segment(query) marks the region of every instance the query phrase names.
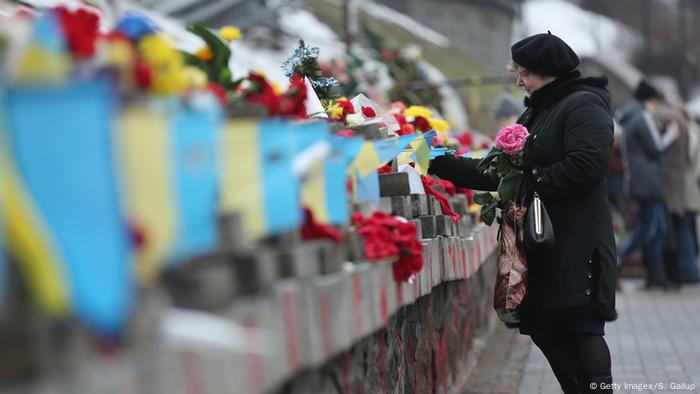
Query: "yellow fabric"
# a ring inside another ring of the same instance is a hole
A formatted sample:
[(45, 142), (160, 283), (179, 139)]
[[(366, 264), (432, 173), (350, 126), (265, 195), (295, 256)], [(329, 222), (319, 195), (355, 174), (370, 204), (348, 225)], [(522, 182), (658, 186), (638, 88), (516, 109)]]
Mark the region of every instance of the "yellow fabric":
[(374, 171), (378, 168), (380, 164), (380, 160), (373, 143), (369, 141), (365, 141), (358, 155), (353, 162), (350, 168), (350, 171), (359, 170), (361, 176), (365, 176)]
[(169, 249), (174, 240), (178, 220), (175, 214), (173, 177), (171, 173), (170, 140), (168, 123), (166, 117), (142, 106), (133, 106), (122, 112), (119, 122), (117, 137), (119, 141), (121, 171), (124, 188), (124, 196), (130, 221), (145, 232), (146, 242), (143, 248), (139, 250), (137, 257), (137, 275), (143, 281), (149, 282), (155, 279), (161, 265), (165, 263)]
[(69, 292), (59, 255), (53, 243), (23, 186), (14, 167), (8, 150), (4, 149), (0, 155), (0, 190), (1, 196), (0, 201), (5, 219), (8, 250), (15, 258), (26, 278), (31, 295), (42, 310), (56, 317), (62, 317), (67, 314), (69, 307)]
[(254, 239), (258, 239), (266, 234), (263, 207), (263, 202), (258, 142), (259, 134), (257, 121), (250, 119), (232, 121), (225, 125), (222, 136), (222, 167), (220, 173), (222, 177), (221, 182), (221, 212), (238, 212), (243, 215), (245, 233), (250, 235)]
[[(301, 195), (303, 204), (311, 209), (314, 217), (317, 221), (324, 224), (329, 223), (329, 216), (326, 201), (324, 167), (325, 169), (325, 160), (319, 160), (307, 173), (306, 180), (302, 186)], [(344, 198), (341, 196), (329, 196), (329, 198)]]

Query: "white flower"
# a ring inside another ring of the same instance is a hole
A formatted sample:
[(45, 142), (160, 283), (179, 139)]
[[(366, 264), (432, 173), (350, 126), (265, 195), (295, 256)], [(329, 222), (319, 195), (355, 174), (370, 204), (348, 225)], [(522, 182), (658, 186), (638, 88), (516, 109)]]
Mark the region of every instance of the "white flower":
[(355, 113), (357, 114), (348, 114), (346, 118), (346, 122), (347, 126), (351, 127), (356, 126), (361, 126), (365, 124), (366, 122), (364, 116), (361, 114)]

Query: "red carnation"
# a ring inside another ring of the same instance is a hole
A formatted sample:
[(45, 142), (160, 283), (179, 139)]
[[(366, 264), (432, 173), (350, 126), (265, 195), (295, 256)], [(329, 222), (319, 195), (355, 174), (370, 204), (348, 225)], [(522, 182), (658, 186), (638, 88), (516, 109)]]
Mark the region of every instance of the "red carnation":
[(372, 118), (376, 117), (376, 113), (373, 108), (364, 106), (366, 107), (362, 107), (362, 113), (364, 117), (368, 118)]
[(431, 130), (431, 127), (429, 121), (423, 117), (419, 116), (415, 118), (413, 123), (416, 128), (420, 131), (423, 132)]
[(338, 106), (343, 109), (344, 114), (354, 114), (355, 110), (353, 104), (348, 100), (339, 100), (338, 102)]
[(64, 35), (66, 39), (68, 46), (72, 53), (76, 58), (83, 59), (93, 56), (95, 52), (95, 42), (99, 35), (99, 16), (83, 8), (80, 8), (74, 11), (69, 11), (65, 6), (56, 8)]
[(403, 135), (414, 134), (415, 132), (415, 128), (412, 124), (408, 123), (405, 123), (401, 125), (401, 129), (398, 132), (399, 135)]

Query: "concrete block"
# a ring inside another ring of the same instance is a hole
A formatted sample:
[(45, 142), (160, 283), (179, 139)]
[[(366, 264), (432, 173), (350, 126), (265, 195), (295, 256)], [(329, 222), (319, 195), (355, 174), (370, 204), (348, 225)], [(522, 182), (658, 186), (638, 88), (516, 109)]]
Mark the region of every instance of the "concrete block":
[(469, 216), (462, 216), (459, 221), (456, 225), (457, 229), (457, 235), (462, 238), (467, 237), (470, 233), (471, 232), (470, 225), (470, 221)]
[(345, 261), (347, 261), (346, 255), (346, 251), (342, 248), (340, 244), (330, 240), (314, 240), (312, 241), (305, 241), (310, 244), (316, 244), (318, 247), (320, 263), (320, 270), (321, 274), (328, 274), (338, 272), (342, 270), (342, 266)]
[(446, 281), (452, 280), (454, 276), (454, 271), (450, 259), (450, 247), (448, 241), (448, 237), (440, 236), (436, 238), (439, 251), (439, 263), (441, 274), (441, 278)]
[(417, 217), (424, 216), (429, 214), (428, 200), (428, 196), (424, 194), (411, 194), (410, 196), (412, 211), (412, 216)]
[(408, 174), (403, 172), (397, 172), (395, 173), (379, 174), (380, 196), (384, 197), (399, 196), (405, 196), (410, 195), (410, 187)]
[(468, 199), (466, 195), (462, 194), (457, 194), (449, 198), (451, 206), (454, 212), (462, 216), (468, 214)]
[(411, 196), (391, 196), (392, 214), (394, 215), (403, 217), (409, 219), (413, 217), (412, 211), (411, 200)]
[(232, 258), (233, 270), (234, 268), (237, 280), (237, 287), (241, 294), (252, 294), (260, 292), (269, 287), (273, 282), (279, 278), (277, 263), (273, 252), (269, 249), (260, 249), (244, 252), (234, 254)]
[(163, 275), (163, 281), (165, 288), (173, 303), (177, 307), (204, 310), (213, 310), (227, 306), (239, 291), (236, 273), (231, 264), (231, 254), (223, 252), (216, 252), (199, 256), (183, 264), (167, 269)]
[(381, 209), (380, 208), (378, 203), (374, 201), (362, 201), (364, 202), (354, 203), (352, 207), (352, 211), (358, 212), (365, 216), (369, 216), (370, 215), (377, 210)]
[(283, 372), (288, 375), (295, 374), (301, 370), (308, 367), (312, 364), (312, 349), (310, 333), (312, 323), (308, 319), (309, 311), (313, 306), (309, 304), (305, 290), (308, 286), (303, 286), (299, 280), (291, 278), (276, 282), (271, 293), (274, 309), (274, 329), (280, 333), (280, 350), (283, 354), (282, 367)]
[(315, 243), (301, 243), (279, 251), (278, 253), (279, 275), (282, 278), (294, 277), (299, 278), (304, 278), (313, 276), (321, 273), (320, 250), (319, 244)]
[(419, 272), (420, 277), (419, 281), (420, 287), (420, 293), (419, 293), (421, 297), (430, 294), (432, 288), (433, 278), (433, 271), (432, 267), (433, 263), (432, 259), (433, 255), (432, 251), (433, 239), (425, 239), (421, 241), (423, 249), (423, 256), (424, 264), (423, 269)]
[(443, 214), (441, 206), (439, 202), (435, 197), (431, 195), (427, 195), (428, 200), (429, 214), (432, 215), (441, 215)]
[[(265, 296), (252, 296), (237, 299), (227, 311), (225, 315), (238, 326), (244, 329), (242, 332), (245, 337), (242, 342), (253, 348), (252, 355), (246, 358), (249, 385), (255, 391), (275, 386), (280, 383), (288, 376), (285, 357), (286, 353), (284, 332), (278, 324), (278, 305), (276, 297), (271, 295)], [(223, 393), (221, 386), (224, 375), (208, 373), (206, 383), (209, 388), (207, 392)], [(222, 361), (219, 357), (209, 361)], [(220, 372), (224, 371), (216, 368)]]
[(373, 264), (374, 276), (373, 274), (374, 283), (373, 288), (376, 290), (373, 292), (374, 300), (374, 309), (375, 319), (379, 324), (378, 328), (384, 328), (388, 325), (390, 317), (394, 314), (397, 308), (396, 297), (396, 285), (393, 276), (392, 263), (387, 263), (382, 262)]
[(438, 215), (434, 218), (436, 218), (436, 235), (448, 236), (452, 236), (452, 223), (453, 219), (449, 216), (445, 215)]
[(423, 238), (422, 229), (422, 223), (420, 219), (411, 219), (410, 222), (413, 223), (416, 227), (416, 235), (417, 239), (421, 239)]
[(432, 287), (435, 287), (441, 284), (444, 280), (442, 275), (441, 258), (442, 258), (439, 241), (436, 238), (432, 246), (432, 259), (433, 265), (432, 263), (433, 278)]
[(226, 212), (218, 215), (218, 220), (217, 224), (218, 228), (218, 245), (220, 249), (230, 251), (236, 251), (245, 250), (250, 244), (243, 227), (243, 219), (239, 212)]
[[(379, 201), (379, 205), (377, 209), (378, 210), (383, 212), (389, 215), (392, 215), (393, 213), (392, 197), (381, 197)], [(369, 215), (364, 215), (367, 216)]]
[(368, 335), (379, 325), (374, 320), (373, 306), (372, 302), (374, 298), (373, 294), (375, 290), (374, 285), (373, 274), (374, 274), (372, 265), (368, 263), (354, 265), (351, 279), (353, 307), (353, 313), (354, 319), (351, 325), (352, 336), (355, 342)]
[(352, 344), (353, 332), (347, 328), (352, 326), (354, 317), (354, 308), (352, 294), (352, 273), (343, 271), (338, 273), (310, 278), (302, 290), (307, 307), (306, 309), (307, 327), (310, 339), (310, 360), (312, 368), (317, 368), (342, 351), (348, 348)]
[(352, 130), (354, 136), (362, 136), (366, 138), (364, 139), (379, 140), (384, 139), (388, 137), (386, 130), (384, 130), (377, 124), (370, 124), (366, 125), (356, 126), (348, 128)]
[(431, 215), (429, 216), (422, 216), (418, 218), (421, 224), (421, 238), (426, 239), (434, 238), (438, 234), (437, 229), (436, 216)]
[(359, 262), (366, 260), (364, 249), (364, 243), (363, 236), (358, 234), (348, 233), (345, 241), (345, 245), (347, 257), (348, 261)]

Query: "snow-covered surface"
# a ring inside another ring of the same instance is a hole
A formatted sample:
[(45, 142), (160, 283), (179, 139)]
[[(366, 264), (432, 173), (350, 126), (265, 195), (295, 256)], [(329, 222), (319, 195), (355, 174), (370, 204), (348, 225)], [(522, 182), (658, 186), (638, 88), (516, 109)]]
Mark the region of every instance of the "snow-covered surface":
[(374, 17), (391, 23), (399, 26), (413, 33), (414, 35), (439, 46), (447, 48), (451, 45), (451, 41), (446, 37), (404, 14), (384, 5), (370, 1), (362, 1), (360, 5), (366, 13)]
[(528, 0), (523, 5), (522, 25), (514, 30), (513, 42), (532, 34), (550, 31), (561, 38), (571, 46), (579, 56), (603, 55), (607, 57), (628, 59), (641, 41), (641, 36), (620, 23), (604, 16), (584, 10), (574, 4), (561, 0)]

